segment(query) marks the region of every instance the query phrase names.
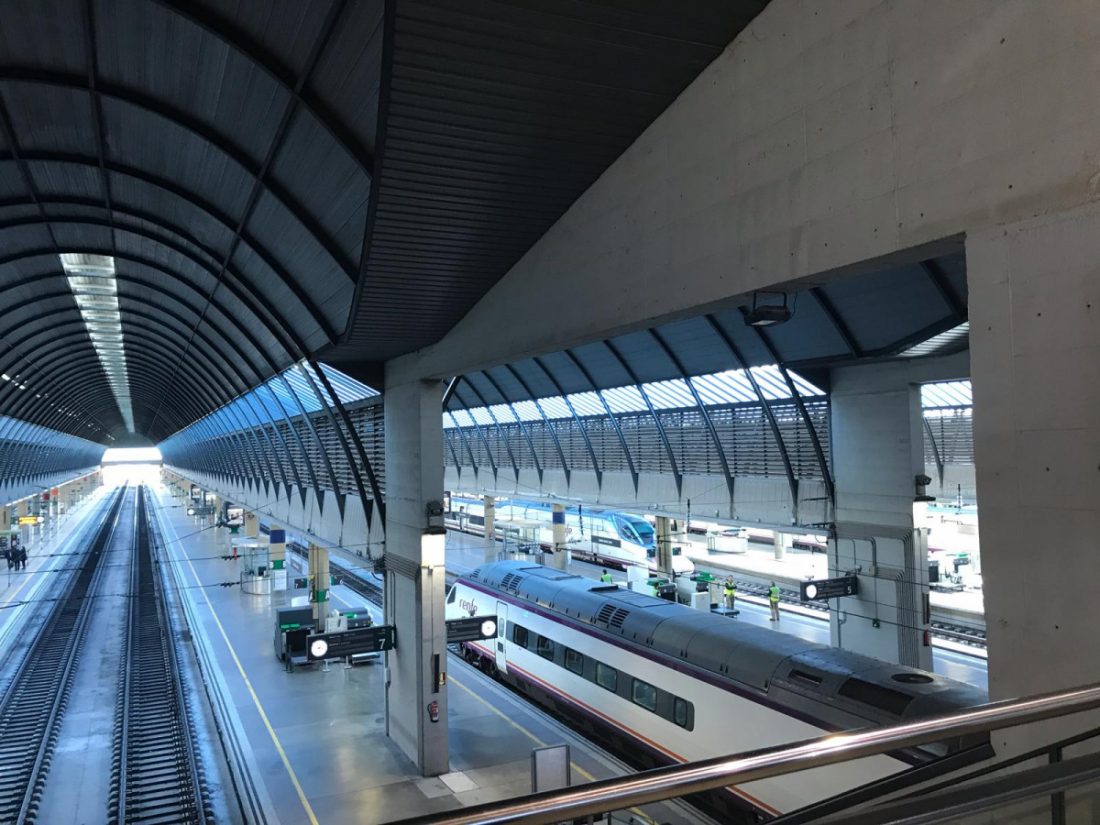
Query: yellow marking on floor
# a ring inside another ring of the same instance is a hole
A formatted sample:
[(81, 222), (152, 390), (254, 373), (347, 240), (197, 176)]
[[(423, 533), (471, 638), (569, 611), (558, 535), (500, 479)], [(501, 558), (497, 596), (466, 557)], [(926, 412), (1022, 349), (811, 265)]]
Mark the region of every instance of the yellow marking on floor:
[[(452, 674), (448, 678), (448, 682), (460, 688), (516, 729), (528, 737), (540, 747), (546, 747), (547, 743), (523, 726), (509, 717), (503, 712), (457, 679)], [(596, 780), (595, 776), (572, 761), (570, 766), (574, 772), (591, 782)], [(637, 808), (631, 808), (630, 811), (652, 825), (655, 825), (654, 820)]]
[(207, 605), (230, 654), (270, 737), (289, 776), (311, 825), (320, 825), (285, 751), (243, 667), (212, 603), (188, 556), (181, 548), (180, 550)]

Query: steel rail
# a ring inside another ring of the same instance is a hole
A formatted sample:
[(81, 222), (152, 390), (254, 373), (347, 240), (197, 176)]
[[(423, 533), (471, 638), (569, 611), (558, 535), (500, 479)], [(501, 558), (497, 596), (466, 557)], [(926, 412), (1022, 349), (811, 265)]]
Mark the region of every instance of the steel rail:
[(192, 731), (190, 715), (173, 646), (174, 639), (154, 561), (144, 486), (137, 488), (131, 564), (131, 595), (124, 657), (120, 673), (109, 814), (109, 823), (205, 823), (212, 818)]
[(1100, 685), (1093, 685), (991, 704), (894, 726), (831, 735), (742, 754), (718, 757), (591, 783), (577, 788), (533, 794), (519, 800), (485, 804), (459, 811), (400, 821), (425, 825), (498, 825), (502, 823), (544, 825), (759, 780), (767, 779), (942, 741), (947, 736), (955, 738), (1038, 722), (1100, 708)]
[(126, 493), (124, 488), (109, 506), (78, 572), (74, 574), (37, 636), (6, 691), (0, 706), (0, 761), (5, 766), (0, 775), (0, 822), (35, 822), (52, 755), (76, 671), (76, 666), (92, 609), (88, 594), (94, 590), (104, 568), (100, 562), (113, 538)]

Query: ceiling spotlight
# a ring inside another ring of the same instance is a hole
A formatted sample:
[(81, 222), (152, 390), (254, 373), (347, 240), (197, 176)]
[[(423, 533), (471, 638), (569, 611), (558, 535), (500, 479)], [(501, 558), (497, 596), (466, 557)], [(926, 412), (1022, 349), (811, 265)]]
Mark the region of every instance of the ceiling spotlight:
[[(786, 322), (791, 319), (792, 313), (786, 293), (768, 293), (754, 293), (752, 307), (745, 315), (745, 323), (750, 326), (759, 327), (766, 327)], [(761, 294), (782, 295), (782, 304), (759, 304), (758, 300)]]

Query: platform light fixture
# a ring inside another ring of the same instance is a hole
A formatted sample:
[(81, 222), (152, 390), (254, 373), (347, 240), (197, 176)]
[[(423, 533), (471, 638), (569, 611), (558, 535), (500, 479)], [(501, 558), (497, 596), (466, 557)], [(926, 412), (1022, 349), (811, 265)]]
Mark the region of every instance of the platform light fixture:
[[(753, 292), (752, 308), (744, 315), (746, 325), (757, 327), (766, 327), (784, 323), (790, 320), (792, 316), (792, 310), (788, 303), (788, 297), (786, 293)], [(782, 304), (767, 303), (763, 304), (759, 303), (760, 295), (782, 295)]]
[(128, 432), (134, 433), (134, 424), (117, 291), (115, 261), (112, 256), (78, 253), (62, 253), (60, 260), (91, 340), (108, 380)]

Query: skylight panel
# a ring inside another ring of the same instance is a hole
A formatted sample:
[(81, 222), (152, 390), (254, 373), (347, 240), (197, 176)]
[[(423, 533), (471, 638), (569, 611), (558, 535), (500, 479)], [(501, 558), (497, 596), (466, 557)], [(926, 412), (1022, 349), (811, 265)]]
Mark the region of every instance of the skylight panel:
[(967, 321), (944, 332), (927, 339), (898, 354), (902, 357), (920, 357), (957, 349), (968, 340), (969, 332), (969, 322)]
[(482, 426), (489, 426), (494, 423), (493, 419), (488, 410), (484, 407), (477, 407), (469, 410), (475, 421)]
[(545, 398), (538, 400), (547, 418), (556, 419), (571, 418), (572, 414), (565, 402), (564, 398), (557, 396)]
[(643, 384), (647, 395), (655, 408), (662, 409), (668, 409), (695, 406), (695, 400), (686, 382), (682, 378)]
[(514, 408), (517, 416), (523, 421), (541, 421), (543, 417), (536, 403), (532, 400), (523, 400), (515, 403)]
[(596, 392), (588, 391), (585, 392), (575, 393), (568, 396), (569, 401), (579, 416), (590, 416), (603, 414), (606, 412)]
[(121, 417), (129, 433), (134, 433), (134, 422), (117, 292), (115, 261), (112, 256), (78, 253), (62, 253), (60, 259), (76, 303), (119, 408)]
[(649, 409), (639, 389), (635, 386), (625, 386), (603, 390), (601, 394), (613, 413), (643, 412)]

